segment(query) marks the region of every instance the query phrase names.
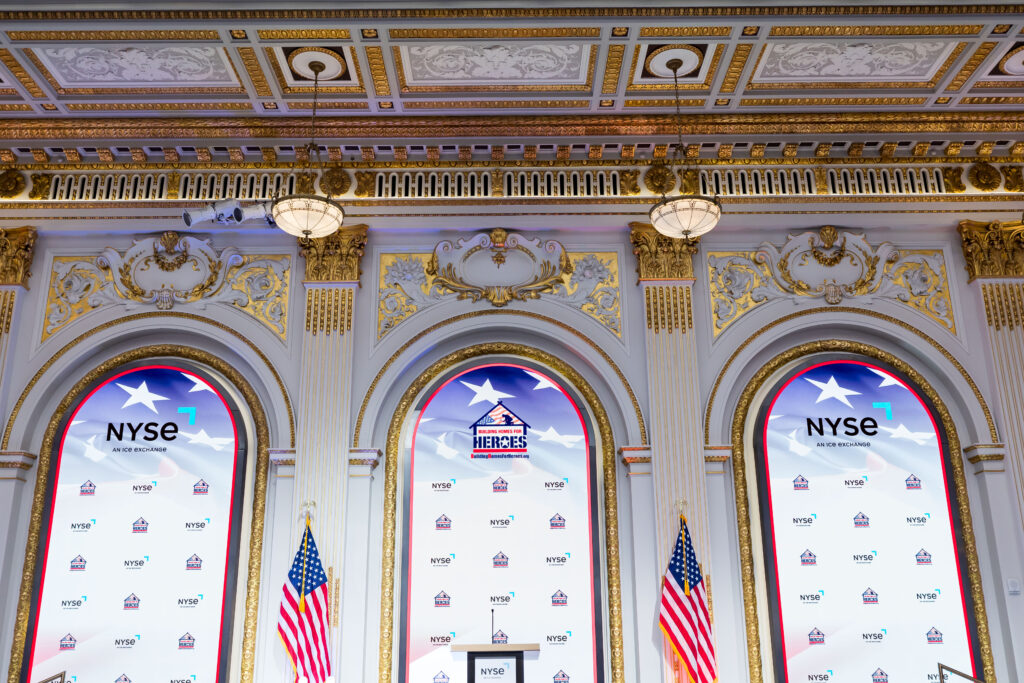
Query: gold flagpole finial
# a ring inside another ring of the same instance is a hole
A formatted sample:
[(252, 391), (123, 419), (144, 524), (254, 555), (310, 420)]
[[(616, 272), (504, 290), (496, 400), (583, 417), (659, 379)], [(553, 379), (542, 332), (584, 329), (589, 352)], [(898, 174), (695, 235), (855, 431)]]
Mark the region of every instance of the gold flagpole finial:
[(301, 583), (299, 605), (299, 613), (305, 613), (305, 595), (306, 569), (308, 553), (308, 543), (311, 526), (311, 510), (316, 504), (312, 501), (307, 501), (302, 505), (303, 511), (304, 523), (303, 536), (303, 561)]

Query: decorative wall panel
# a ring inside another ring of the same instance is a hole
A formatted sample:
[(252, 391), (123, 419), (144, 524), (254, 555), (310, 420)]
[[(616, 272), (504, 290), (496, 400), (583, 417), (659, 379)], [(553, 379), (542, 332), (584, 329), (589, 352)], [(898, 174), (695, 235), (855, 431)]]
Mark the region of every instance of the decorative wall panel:
[(289, 281), (290, 257), (286, 255), (244, 255), (232, 246), (216, 251), (207, 240), (170, 232), (135, 240), (133, 246), (123, 252), (109, 247), (96, 257), (60, 256), (54, 258), (50, 275), (42, 342), (76, 319), (96, 309), (113, 304), (125, 305), (129, 309), (138, 306), (152, 306), (159, 310), (170, 310), (176, 304), (194, 304), (201, 308), (213, 303), (236, 307), (262, 323), (281, 339), (285, 339)]
[(864, 304), (879, 300), (887, 300), (910, 307), (952, 332), (956, 332), (943, 253), (938, 249), (899, 249), (887, 241), (873, 246), (866, 241), (864, 234), (840, 231), (830, 225), (817, 231), (791, 235), (781, 248), (765, 241), (756, 252), (708, 252), (708, 265), (713, 333), (716, 337), (747, 312), (768, 302), (787, 299), (797, 303), (803, 298), (824, 299), (826, 303), (835, 305), (851, 299)]

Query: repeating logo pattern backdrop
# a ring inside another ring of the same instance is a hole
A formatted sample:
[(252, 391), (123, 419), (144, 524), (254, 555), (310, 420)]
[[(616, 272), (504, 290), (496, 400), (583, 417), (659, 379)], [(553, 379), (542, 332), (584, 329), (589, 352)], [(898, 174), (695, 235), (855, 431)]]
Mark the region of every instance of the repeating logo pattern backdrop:
[(766, 556), (777, 581), (775, 597), (786, 681), (933, 681), (938, 661), (963, 671), (974, 671), (973, 651), (962, 580), (947, 487), (940, 436), (934, 418), (913, 389), (888, 371), (859, 361), (836, 360), (809, 367), (790, 379), (774, 398), (764, 418), (761, 448), (764, 486), (774, 546), (766, 542)]
[(61, 439), (29, 666), (29, 682), (64, 671), (74, 683), (107, 683), (161, 679), (194, 683), (213, 683), (217, 678), (238, 448), (236, 424), (227, 404), (215, 388), (200, 376), (174, 366), (149, 366), (122, 372), (94, 389), (73, 412)]
[[(562, 386), (541, 372), (510, 363), (479, 366), (451, 378), (428, 399), (420, 414), (412, 439), (406, 610), (406, 679), (409, 683), (466, 682), (465, 654), (452, 655), (450, 644), (541, 643), (539, 658), (527, 658), (524, 665), (526, 680), (597, 681), (597, 666), (590, 444), (582, 414)], [(495, 615), (494, 633), (490, 631), (492, 607)]]

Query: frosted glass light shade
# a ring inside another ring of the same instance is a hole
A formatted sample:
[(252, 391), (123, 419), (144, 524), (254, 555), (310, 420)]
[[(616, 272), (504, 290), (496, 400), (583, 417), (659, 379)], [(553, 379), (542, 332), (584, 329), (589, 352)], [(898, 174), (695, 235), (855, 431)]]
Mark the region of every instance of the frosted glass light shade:
[(283, 197), (274, 201), (270, 211), (276, 225), (287, 233), (302, 238), (321, 238), (336, 232), (342, 225), (344, 218), (344, 211), (340, 205), (322, 196), (295, 194)]
[(721, 205), (717, 199), (699, 195), (678, 195), (663, 199), (652, 207), (649, 214), (651, 224), (659, 233), (672, 238), (695, 238), (710, 232), (717, 224), (721, 216)]

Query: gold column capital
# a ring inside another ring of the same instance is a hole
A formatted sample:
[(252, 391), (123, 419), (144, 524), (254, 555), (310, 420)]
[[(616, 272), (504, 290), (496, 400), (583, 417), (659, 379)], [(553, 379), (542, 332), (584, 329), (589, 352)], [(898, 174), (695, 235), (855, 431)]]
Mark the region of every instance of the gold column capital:
[(634, 222), (630, 224), (630, 238), (637, 261), (638, 283), (653, 280), (694, 280), (694, 272), (693, 257), (698, 250), (699, 238), (689, 239), (673, 239), (660, 234), (649, 223)]
[(361, 273), (360, 265), (367, 239), (367, 224), (345, 226), (335, 233), (326, 237), (300, 241), (301, 252), (306, 262), (305, 281), (321, 283), (330, 282), (341, 282), (358, 283)]
[(26, 226), (18, 228), (0, 228), (0, 285), (28, 287), (28, 280), (31, 275), (30, 268), (33, 260), (36, 232), (34, 228)]
[(958, 229), (961, 239), (969, 282), (979, 278), (1024, 278), (1024, 221), (1004, 222), (983, 222), (966, 220), (959, 223)]

